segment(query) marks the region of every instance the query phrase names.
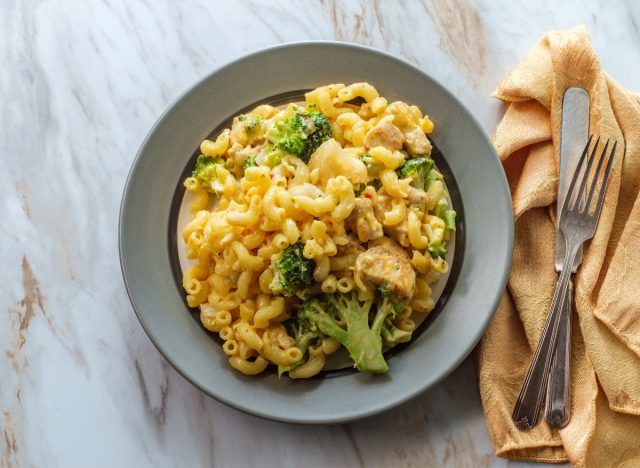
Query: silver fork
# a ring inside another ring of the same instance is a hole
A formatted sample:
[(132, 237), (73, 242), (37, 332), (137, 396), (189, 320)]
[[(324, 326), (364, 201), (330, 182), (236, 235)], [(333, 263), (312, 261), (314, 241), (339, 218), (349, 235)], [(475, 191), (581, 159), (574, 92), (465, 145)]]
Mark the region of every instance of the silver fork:
[[(589, 155), (589, 149), (593, 136), (591, 136), (582, 154), (568, 190), (559, 218), (559, 228), (563, 234), (566, 244), (564, 265), (573, 265), (577, 251), (584, 242), (593, 237), (601, 211), (608, 182), (618, 142), (614, 142), (611, 152), (607, 158), (608, 140), (597, 160), (597, 166), (591, 175), (592, 168), (595, 161), (600, 139), (599, 137)], [(565, 302), (572, 270), (570, 267), (565, 267), (560, 274), (543, 331), (515, 406), (512, 417), (519, 429), (529, 429), (537, 424), (558, 334), (561, 305)], [(601, 177), (602, 181), (595, 206), (591, 210), (596, 188)], [(587, 161), (586, 169), (580, 174), (585, 161)], [(606, 167), (603, 165), (606, 158)]]

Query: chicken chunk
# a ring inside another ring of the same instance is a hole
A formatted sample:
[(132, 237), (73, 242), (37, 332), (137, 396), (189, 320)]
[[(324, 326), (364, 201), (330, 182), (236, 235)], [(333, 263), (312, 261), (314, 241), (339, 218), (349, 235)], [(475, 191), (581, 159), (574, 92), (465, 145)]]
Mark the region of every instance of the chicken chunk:
[(405, 142), (405, 136), (401, 130), (391, 123), (383, 120), (373, 127), (365, 136), (364, 142), (367, 147), (382, 146), (386, 147), (392, 150), (400, 150)]
[(421, 220), (427, 209), (429, 198), (427, 194), (424, 190), (419, 189), (409, 186), (407, 199), (408, 203), (408, 209), (413, 210), (417, 213)]
[(382, 237), (384, 234), (382, 226), (375, 216), (371, 199), (362, 197), (356, 198), (355, 207), (351, 214), (347, 220), (352, 229), (357, 235), (360, 242), (367, 242)]
[(408, 194), (407, 199), (411, 205), (426, 205), (428, 201), (428, 195), (424, 190), (418, 189), (412, 186), (408, 186)]
[(356, 262), (355, 273), (362, 283), (380, 286), (390, 285), (392, 292), (403, 300), (410, 300), (414, 293), (416, 275), (407, 253), (401, 247), (394, 243), (388, 243), (381, 245), (377, 245), (368, 249), (357, 257)]
[(348, 241), (346, 244), (337, 246), (337, 256), (349, 256), (354, 258), (354, 262), (357, 256), (365, 251), (365, 249), (362, 245), (353, 235), (348, 235)]
[(432, 148), (432, 146), (426, 135), (421, 128), (416, 125), (405, 127), (402, 130), (406, 141), (405, 141), (408, 151), (414, 155), (424, 156), (425, 155), (430, 155)]

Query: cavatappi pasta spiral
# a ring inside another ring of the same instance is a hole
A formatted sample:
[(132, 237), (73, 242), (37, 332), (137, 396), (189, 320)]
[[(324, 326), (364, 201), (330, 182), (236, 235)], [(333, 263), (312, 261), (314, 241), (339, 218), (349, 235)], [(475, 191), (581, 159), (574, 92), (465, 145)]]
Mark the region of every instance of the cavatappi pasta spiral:
[[(191, 194), (191, 217), (182, 234), (190, 264), (184, 271), (183, 284), (189, 307), (199, 307), (202, 326), (220, 336), (231, 366), (244, 374), (257, 375), (271, 363), (293, 378), (308, 378), (323, 370), (327, 356), (344, 345), (359, 371), (386, 372), (381, 350), (409, 339), (415, 326), (412, 314), (427, 314), (435, 307), (430, 286), (447, 270), (446, 247), (455, 225), (455, 213), (450, 207), (443, 179), (430, 158), (431, 144), (426, 135), (433, 131), (433, 122), (417, 107), (398, 101), (390, 103), (369, 83), (325, 85), (306, 93), (304, 102), (278, 107), (262, 105), (233, 119), (233, 124), (211, 140), (203, 141), (193, 175), (183, 182)], [(366, 344), (355, 345), (355, 335), (362, 336)]]

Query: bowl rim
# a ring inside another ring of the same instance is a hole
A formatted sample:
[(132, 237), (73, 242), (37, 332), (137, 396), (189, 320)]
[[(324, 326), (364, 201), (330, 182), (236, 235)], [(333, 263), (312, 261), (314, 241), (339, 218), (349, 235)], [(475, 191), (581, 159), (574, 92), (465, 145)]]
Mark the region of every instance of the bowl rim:
[(231, 399), (218, 394), (214, 394), (193, 376), (180, 366), (166, 349), (162, 342), (155, 338), (149, 326), (145, 321), (133, 296), (125, 265), (123, 246), (125, 234), (123, 230), (123, 219), (132, 187), (132, 181), (148, 143), (155, 135), (157, 129), (175, 109), (181, 101), (213, 76), (255, 57), (290, 48), (324, 45), (359, 50), (389, 60), (400, 62), (432, 81), (448, 99), (454, 101), (478, 130), (481, 137), (495, 156), (495, 163), (501, 180), (500, 195), (512, 209), (512, 201), (507, 179), (494, 147), (477, 118), (468, 109), (451, 91), (438, 80), (419, 67), (405, 59), (369, 46), (341, 41), (327, 40), (306, 40), (282, 43), (253, 51), (226, 62), (193, 82), (183, 91), (176, 96), (154, 122), (142, 141), (128, 172), (122, 194), (118, 219), (118, 246), (120, 266), (127, 295), (137, 318), (149, 339), (167, 362), (185, 379), (205, 394), (229, 406), (248, 414), (282, 422), (310, 424), (340, 423), (363, 418), (388, 410), (409, 400), (440, 382), (461, 364), (468, 356), (484, 334), (497, 309), (509, 276), (512, 259), (514, 238), (513, 211), (509, 210), (506, 222), (507, 229), (504, 233), (507, 246), (497, 288), (487, 308), (489, 311), (479, 325), (471, 340), (459, 351), (459, 355), (437, 378), (431, 379), (428, 384), (420, 385), (400, 398), (390, 399), (380, 404), (342, 416), (323, 418), (305, 418), (276, 415), (270, 412), (244, 406)]

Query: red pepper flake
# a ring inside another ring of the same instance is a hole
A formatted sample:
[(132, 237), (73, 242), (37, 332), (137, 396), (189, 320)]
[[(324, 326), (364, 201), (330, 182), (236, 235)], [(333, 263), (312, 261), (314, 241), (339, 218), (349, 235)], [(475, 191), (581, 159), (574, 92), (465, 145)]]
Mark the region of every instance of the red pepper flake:
[(365, 145), (364, 148), (366, 152), (368, 152), (370, 148), (368, 145)]
[(366, 192), (363, 194), (365, 198), (372, 199), (373, 197), (374, 196), (370, 193)]
[(269, 175), (271, 180), (273, 180), (273, 179), (275, 176), (276, 175), (272, 172), (271, 171)]

